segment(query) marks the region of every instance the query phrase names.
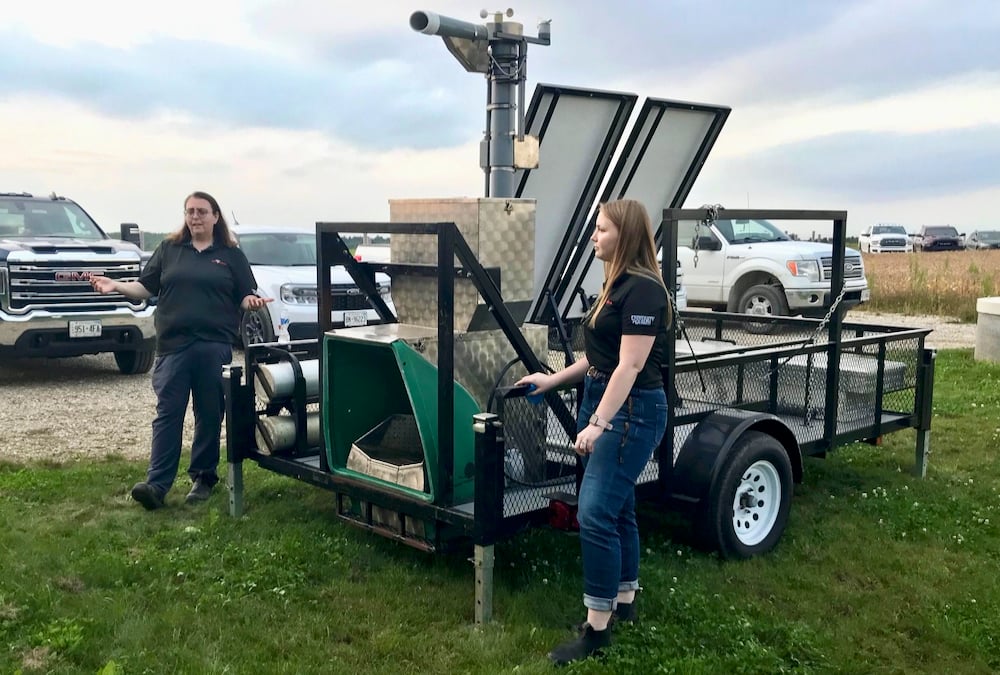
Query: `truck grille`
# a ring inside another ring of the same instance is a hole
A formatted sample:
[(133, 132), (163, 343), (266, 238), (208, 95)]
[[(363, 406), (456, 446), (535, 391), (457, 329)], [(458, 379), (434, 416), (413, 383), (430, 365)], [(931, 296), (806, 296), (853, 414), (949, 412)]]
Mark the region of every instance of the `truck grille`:
[[(863, 278), (864, 272), (862, 262), (860, 256), (846, 256), (844, 266), (844, 276), (845, 280)], [(832, 274), (833, 261), (832, 257), (823, 257), (821, 261), (824, 279), (832, 279)]]
[(884, 248), (887, 247), (906, 247), (906, 240), (902, 238), (882, 238), (880, 244), (880, 246)]
[(374, 308), (364, 294), (356, 285), (334, 285), (332, 288), (332, 307), (333, 311), (345, 311), (366, 310)]
[(12, 257), (8, 259), (9, 282), (10, 287), (8, 309), (13, 312), (25, 312), (37, 309), (65, 311), (91, 311), (95, 309), (124, 306), (135, 307), (146, 303), (134, 303), (118, 293), (103, 295), (93, 290), (90, 284), (90, 275), (103, 275), (119, 281), (136, 281), (139, 275), (141, 265), (133, 258), (128, 260), (111, 258), (77, 257), (69, 258), (56, 253), (55, 255), (28, 259)]

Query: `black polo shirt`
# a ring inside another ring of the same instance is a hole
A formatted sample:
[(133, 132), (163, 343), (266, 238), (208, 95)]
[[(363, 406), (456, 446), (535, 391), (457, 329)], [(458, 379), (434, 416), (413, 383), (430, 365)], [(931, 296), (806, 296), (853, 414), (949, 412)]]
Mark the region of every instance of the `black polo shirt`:
[(239, 336), (240, 304), (244, 297), (255, 292), (257, 285), (244, 254), (239, 248), (214, 243), (208, 248), (199, 252), (189, 242), (175, 243), (165, 240), (157, 247), (138, 280), (152, 295), (159, 296), (154, 316), (157, 333), (157, 354), (176, 352), (197, 340), (237, 344)]
[(644, 276), (625, 273), (620, 276), (613, 285), (607, 302), (598, 315), (595, 326), (591, 328), (587, 319), (584, 325), (585, 352), (590, 365), (600, 371), (610, 374), (618, 367), (622, 335), (655, 335), (653, 346), (645, 364), (638, 374), (634, 386), (647, 389), (663, 386), (661, 367), (665, 352), (669, 323), (667, 318), (668, 304), (665, 288), (655, 280)]

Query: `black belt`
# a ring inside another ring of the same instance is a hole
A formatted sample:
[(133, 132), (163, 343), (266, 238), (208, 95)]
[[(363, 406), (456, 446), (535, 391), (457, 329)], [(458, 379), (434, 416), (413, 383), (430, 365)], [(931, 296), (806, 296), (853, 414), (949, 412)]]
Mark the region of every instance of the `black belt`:
[(611, 376), (610, 374), (599, 370), (592, 366), (587, 369), (586, 375), (596, 380), (609, 380)]

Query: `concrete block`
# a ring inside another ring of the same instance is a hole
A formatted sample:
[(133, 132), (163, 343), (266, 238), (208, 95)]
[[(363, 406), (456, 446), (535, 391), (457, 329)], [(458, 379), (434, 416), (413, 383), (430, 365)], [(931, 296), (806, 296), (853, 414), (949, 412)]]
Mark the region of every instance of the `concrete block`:
[(977, 310), (978, 316), (976, 328), (976, 337), (974, 357), (977, 360), (983, 360), (1000, 362), (1000, 297), (990, 297), (977, 299)]

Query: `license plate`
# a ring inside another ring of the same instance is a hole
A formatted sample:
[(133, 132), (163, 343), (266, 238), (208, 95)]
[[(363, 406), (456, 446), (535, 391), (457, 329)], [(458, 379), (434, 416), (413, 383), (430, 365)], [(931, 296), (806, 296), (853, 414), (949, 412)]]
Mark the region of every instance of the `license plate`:
[(861, 300), (862, 302), (866, 302), (870, 301), (871, 294), (870, 289), (863, 289), (861, 293)]
[(100, 320), (84, 320), (80, 321), (68, 321), (69, 338), (90, 338), (102, 336), (102, 325)]
[(368, 322), (367, 316), (367, 312), (363, 311), (344, 311), (344, 321), (345, 327), (366, 326)]

